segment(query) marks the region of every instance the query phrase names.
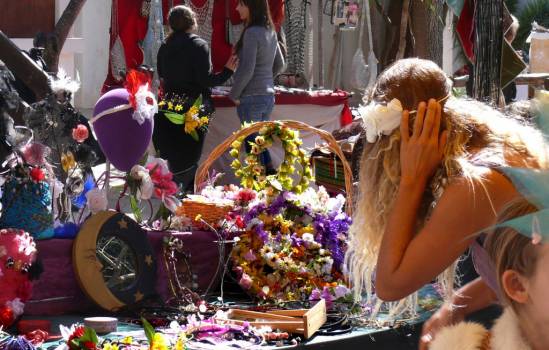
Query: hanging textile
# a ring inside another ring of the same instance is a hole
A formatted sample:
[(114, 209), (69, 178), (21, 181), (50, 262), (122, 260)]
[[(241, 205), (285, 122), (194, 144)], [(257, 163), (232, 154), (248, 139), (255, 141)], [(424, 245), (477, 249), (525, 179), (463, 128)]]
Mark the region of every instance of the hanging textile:
[(309, 50), (306, 46), (307, 12), (307, 8), (308, 2), (303, 0), (286, 0), (285, 4), (286, 16), (286, 20), (283, 25), (283, 29), (285, 33), (287, 41), (287, 71), (294, 74), (305, 73), (305, 53)]
[(111, 11), (111, 34), (113, 38), (111, 42), (110, 55), (110, 71), (114, 79), (119, 82), (123, 82), (123, 73), (126, 72), (126, 61), (125, 57), (124, 48), (121, 40), (119, 34), (117, 8), (117, 0), (113, 0)]
[(500, 0), (482, 0), (475, 3), (475, 36), (474, 51), (475, 57), (473, 91), (473, 97), (478, 100), (483, 101), (487, 101), (497, 105), (500, 103), (501, 87), (501, 68), (502, 48), (503, 32), (502, 28), (503, 2)]
[[(142, 42), (147, 32), (147, 27), (148, 19), (142, 16), (141, 12), (143, 1), (129, 0), (115, 0), (113, 3), (113, 10), (111, 15), (113, 23), (115, 23), (123, 49), (126, 66), (127, 71), (135, 68), (143, 63), (143, 52), (140, 46), (140, 42)], [(102, 93), (110, 90), (114, 88), (121, 87), (123, 83), (115, 79), (112, 73), (112, 69), (108, 69), (108, 73), (102, 89)], [(116, 37), (114, 32), (111, 27), (110, 42), (110, 47), (112, 50)], [(109, 67), (111, 67), (111, 61), (112, 57), (109, 57)]]
[(196, 15), (197, 27), (197, 35), (204, 39), (211, 46), (212, 34), (212, 17), (214, 4), (214, 0), (186, 0), (186, 5), (190, 7)]
[(143, 43), (144, 59), (143, 63), (154, 69), (154, 78), (152, 83), (153, 92), (156, 92), (159, 85), (159, 80), (157, 70), (157, 55), (164, 36), (162, 6), (161, 0), (152, 0), (150, 4), (147, 35), (146, 36)]

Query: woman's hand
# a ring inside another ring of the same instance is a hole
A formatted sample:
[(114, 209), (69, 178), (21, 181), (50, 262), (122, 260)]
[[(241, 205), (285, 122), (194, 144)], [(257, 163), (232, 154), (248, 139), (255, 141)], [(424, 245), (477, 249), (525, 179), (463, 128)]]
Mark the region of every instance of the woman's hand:
[(238, 61), (238, 56), (233, 54), (234, 55), (231, 55), (225, 65), (225, 69), (226, 68), (234, 72), (238, 66), (239, 60)]
[(448, 303), (444, 303), (442, 307), (430, 317), (430, 319), (425, 322), (423, 326), (419, 344), (419, 350), (428, 350), (430, 344), (435, 337), (437, 332), (444, 327), (455, 324), (464, 320), (465, 315), (462, 311), (462, 308), (458, 308), (454, 307)]
[(440, 132), (442, 107), (436, 100), (430, 99), (427, 107), (425, 102), (421, 102), (418, 107), (417, 114), (412, 135), (410, 135), (409, 126), (409, 111), (403, 111), (401, 125), (401, 147), (400, 151), (401, 165), (401, 184), (411, 185), (420, 183), (424, 186), (440, 164), (447, 139), (447, 131)]
[(240, 104), (240, 100), (233, 100), (233, 103), (236, 105), (234, 106), (239, 106)]

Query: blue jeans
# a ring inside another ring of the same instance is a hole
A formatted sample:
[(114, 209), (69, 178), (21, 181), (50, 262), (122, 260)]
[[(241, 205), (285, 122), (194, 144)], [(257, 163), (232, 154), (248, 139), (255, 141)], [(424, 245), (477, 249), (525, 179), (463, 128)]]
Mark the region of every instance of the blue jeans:
[[(274, 107), (275, 99), (274, 95), (254, 95), (250, 96), (245, 96), (241, 97), (239, 106), (237, 106), (237, 111), (241, 124), (245, 122), (251, 122), (268, 121), (271, 113)], [(267, 150), (260, 155), (262, 164), (270, 167), (272, 164), (271, 156)], [(251, 147), (249, 146), (249, 142), (254, 142), (255, 138), (258, 134), (252, 134), (245, 139), (245, 146), (246, 152), (250, 152)]]

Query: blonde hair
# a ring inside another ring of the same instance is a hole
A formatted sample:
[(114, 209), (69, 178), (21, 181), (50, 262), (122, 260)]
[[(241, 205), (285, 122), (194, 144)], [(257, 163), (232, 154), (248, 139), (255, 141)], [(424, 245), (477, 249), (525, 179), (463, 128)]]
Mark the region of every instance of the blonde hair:
[[(507, 117), (490, 107), (477, 101), (450, 98), (444, 103), (441, 127), (449, 132), (442, 163), (425, 192), (417, 220), (416, 231), (422, 227), (443, 191), (449, 179), (461, 177), (467, 179), (471, 185), (476, 181), (482, 181), (478, 165), (483, 164), (507, 165), (506, 154), (519, 155), (524, 161), (524, 165), (539, 167), (545, 164), (545, 143), (540, 132), (513, 119)], [(349, 245), (345, 261), (355, 293), (355, 299), (359, 300), (365, 290), (369, 300), (373, 296), (372, 283), (379, 250), (390, 210), (394, 203), (400, 180), (400, 131), (398, 127), (390, 135), (382, 136), (376, 142), (365, 145), (361, 161), (359, 190), (353, 223), (350, 229)], [(385, 103), (396, 97), (400, 100), (404, 109), (414, 110), (420, 102), (433, 98), (439, 100), (451, 93), (451, 82), (438, 66), (430, 61), (413, 58), (398, 61), (381, 73), (373, 89), (366, 95), (365, 102), (375, 101)], [(437, 278), (446, 298), (452, 295), (457, 261)], [(390, 305), (392, 315), (407, 311), (415, 314), (417, 294)], [(415, 114), (409, 122), (412, 126)]]
[[(505, 293), (502, 283), (501, 277), (506, 270), (513, 270), (528, 278), (534, 274), (538, 257), (536, 245), (532, 244), (532, 239), (525, 236), (513, 229), (508, 227), (502, 227), (496, 229), (488, 234), (485, 243), (485, 248), (494, 265), (498, 285), (500, 292), (499, 294), (501, 302), (512, 307), (516, 310), (516, 303), (509, 298)], [(500, 223), (538, 211), (534, 205), (524, 199), (520, 199), (509, 204), (498, 216), (497, 222)]]

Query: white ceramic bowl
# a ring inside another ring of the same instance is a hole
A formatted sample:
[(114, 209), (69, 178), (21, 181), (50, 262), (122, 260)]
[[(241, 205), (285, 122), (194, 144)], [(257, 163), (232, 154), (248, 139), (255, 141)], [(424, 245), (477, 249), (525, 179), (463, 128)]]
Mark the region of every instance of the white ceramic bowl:
[(111, 317), (89, 317), (84, 319), (84, 325), (93, 329), (99, 334), (104, 334), (117, 331), (117, 327), (118, 319)]

